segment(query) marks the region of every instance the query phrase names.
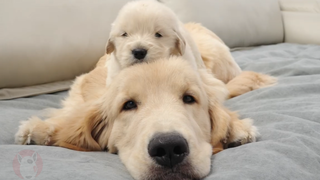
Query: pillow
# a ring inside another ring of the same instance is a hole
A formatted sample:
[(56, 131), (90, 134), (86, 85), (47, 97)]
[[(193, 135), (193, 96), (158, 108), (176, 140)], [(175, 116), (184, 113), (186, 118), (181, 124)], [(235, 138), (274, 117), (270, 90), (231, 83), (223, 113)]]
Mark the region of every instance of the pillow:
[(280, 4), (282, 12), (284, 24), (285, 38), (285, 42), (293, 43), (308, 44), (316, 44), (320, 45), (320, 0), (280, 0)]

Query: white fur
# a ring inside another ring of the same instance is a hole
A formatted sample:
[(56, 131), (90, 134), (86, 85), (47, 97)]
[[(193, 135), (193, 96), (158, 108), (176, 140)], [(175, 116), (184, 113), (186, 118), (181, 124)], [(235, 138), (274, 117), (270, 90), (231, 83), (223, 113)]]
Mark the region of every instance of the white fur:
[[(183, 56), (185, 60), (189, 61), (195, 69), (205, 67), (195, 43), (183, 25), (172, 10), (160, 3), (155, 1), (150, 1), (142, 0), (140, 1), (135, 1), (127, 3), (120, 11), (116, 19), (113, 24), (107, 46), (107, 53), (111, 54), (110, 60), (107, 61), (108, 72), (107, 85), (111, 82), (114, 76), (118, 74), (120, 70), (139, 62), (148, 62), (173, 55)], [(132, 54), (132, 49), (141, 48), (148, 50), (146, 57), (141, 61), (137, 61)], [(163, 37), (155, 37), (155, 33), (160, 33)], [(121, 35), (125, 33), (127, 33), (126, 38)]]

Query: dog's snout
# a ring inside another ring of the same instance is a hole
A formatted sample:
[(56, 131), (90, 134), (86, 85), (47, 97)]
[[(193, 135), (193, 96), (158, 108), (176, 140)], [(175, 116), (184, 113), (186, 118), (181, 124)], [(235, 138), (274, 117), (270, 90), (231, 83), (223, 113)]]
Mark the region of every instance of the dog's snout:
[(136, 49), (132, 50), (132, 53), (135, 58), (139, 60), (140, 60), (144, 59), (147, 53), (147, 50), (145, 49)]
[(158, 164), (162, 166), (171, 168), (180, 163), (187, 157), (189, 153), (189, 149), (188, 144), (185, 138), (183, 138), (180, 134), (176, 133), (160, 133), (162, 134), (157, 134), (153, 137), (149, 143), (148, 148), (148, 152), (151, 158), (153, 158), (156, 162)]

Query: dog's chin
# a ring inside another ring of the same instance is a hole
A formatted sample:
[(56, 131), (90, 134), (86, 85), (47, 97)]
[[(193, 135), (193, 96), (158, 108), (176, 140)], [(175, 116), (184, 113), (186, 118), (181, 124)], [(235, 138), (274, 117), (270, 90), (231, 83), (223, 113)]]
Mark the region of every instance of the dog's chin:
[(133, 57), (127, 58), (123, 58), (121, 59), (125, 59), (126, 64), (125, 67), (126, 67), (137, 64), (145, 63), (149, 63), (157, 60), (163, 56), (148, 56), (148, 55), (143, 59), (137, 59), (132, 56)]
[(139, 64), (147, 62), (145, 59), (140, 60), (138, 59), (134, 59), (131, 64), (132, 65)]
[(157, 175), (151, 178), (150, 180), (152, 179), (153, 180), (193, 180), (193, 178), (189, 177), (184, 174), (171, 172), (166, 174)]
[(158, 166), (155, 166), (150, 169), (150, 174), (146, 177), (149, 177), (145, 179), (149, 180), (166, 180), (170, 179), (179, 180), (197, 180), (202, 178), (195, 174), (193, 169), (191, 165), (188, 163), (184, 163), (182, 164), (177, 166), (171, 169), (172, 168), (166, 168)]
[(140, 64), (143, 63), (147, 63), (151, 62), (151, 59), (147, 58), (142, 59), (138, 60), (140, 59), (132, 59), (130, 65)]

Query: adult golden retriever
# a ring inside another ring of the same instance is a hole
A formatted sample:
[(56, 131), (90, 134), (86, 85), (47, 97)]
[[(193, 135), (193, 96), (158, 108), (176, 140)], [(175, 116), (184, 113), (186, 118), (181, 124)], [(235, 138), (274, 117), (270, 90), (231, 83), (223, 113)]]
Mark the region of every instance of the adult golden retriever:
[[(32, 129), (31, 139), (38, 144), (47, 142), (51, 145), (60, 146), (80, 150), (100, 150), (107, 149), (112, 153), (118, 153), (122, 161), (135, 179), (199, 179), (204, 177), (209, 173), (212, 151), (212, 146), (221, 142), (227, 145), (237, 142), (245, 143), (255, 141), (257, 130), (252, 124), (252, 119), (245, 119), (239, 120), (237, 114), (224, 107), (223, 103), (228, 95), (227, 87), (223, 82), (217, 79), (206, 69), (195, 69), (184, 59), (180, 57), (172, 57), (148, 63), (137, 64), (124, 69), (116, 76), (109, 86), (104, 89), (99, 98), (93, 98), (92, 100), (76, 104), (67, 104), (79, 101), (78, 96), (70, 96), (65, 103), (65, 108), (57, 111), (46, 122), (32, 117), (27, 126)], [(49, 136), (47, 123), (55, 129)], [(77, 94), (76, 89), (72, 89), (70, 93)], [(106, 73), (100, 73), (102, 78)], [(50, 142), (47, 140), (50, 135)]]
[[(106, 50), (107, 54), (100, 60), (96, 68), (89, 73), (78, 77), (69, 92), (69, 96), (63, 103), (63, 108), (51, 112), (45, 122), (35, 116), (22, 122), (16, 135), (16, 143), (21, 144), (55, 145), (78, 150), (100, 150), (107, 149), (111, 152), (119, 151), (120, 157), (132, 175), (137, 179), (150, 179), (163, 177), (176, 179), (191, 178), (201, 178), (209, 172), (210, 166), (210, 156), (213, 146), (215, 153), (224, 147), (243, 144), (254, 141), (257, 131), (249, 119), (238, 121), (236, 113), (229, 111), (221, 105), (225, 98), (240, 95), (246, 92), (273, 84), (276, 80), (270, 76), (252, 72), (242, 72), (232, 57), (227, 46), (213, 33), (199, 24), (191, 23), (183, 25), (170, 9), (157, 2), (149, 1), (135, 1), (127, 4), (120, 12), (112, 28)], [(180, 138), (178, 152), (180, 158), (173, 160), (150, 150), (149, 145), (153, 139), (164, 141)], [(139, 121), (146, 122), (156, 116), (160, 116), (148, 125)], [(133, 161), (141, 163), (139, 167), (134, 166)], [(179, 107), (179, 97), (184, 102)], [(184, 90), (185, 95), (176, 96)], [(172, 170), (178, 173), (169, 173), (168, 168)], [(138, 66), (139, 62), (147, 62)], [(160, 117), (169, 119), (164, 121)], [(143, 130), (144, 125), (149, 128)], [(133, 121), (128, 121), (129, 116)], [(165, 159), (161, 163), (159, 159)], [(171, 167), (168, 167), (168, 160)], [(128, 99), (124, 98), (126, 94)]]

